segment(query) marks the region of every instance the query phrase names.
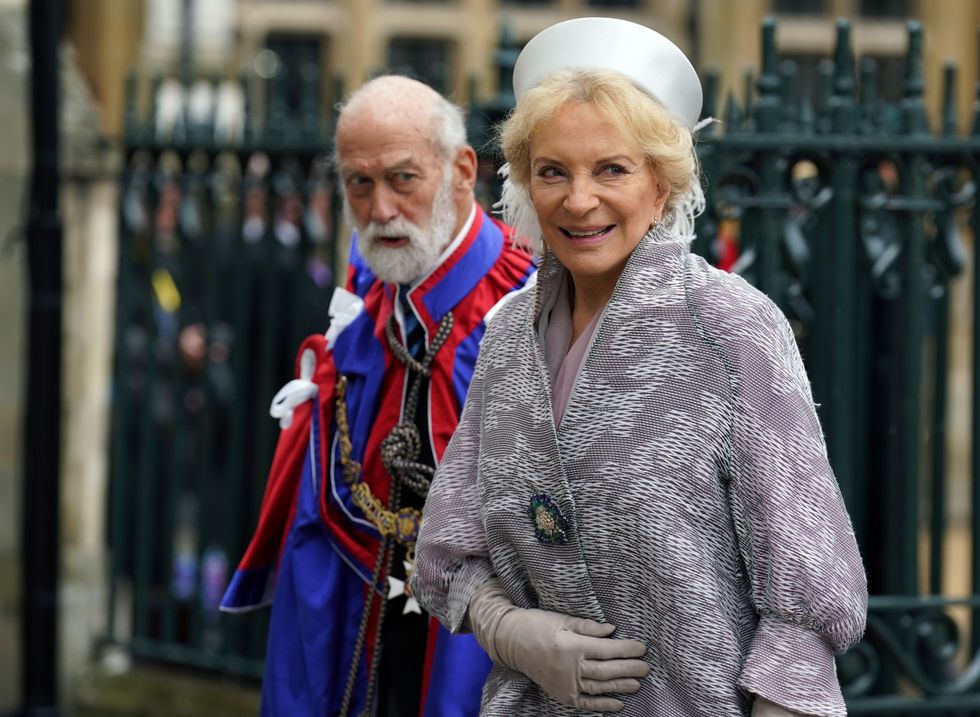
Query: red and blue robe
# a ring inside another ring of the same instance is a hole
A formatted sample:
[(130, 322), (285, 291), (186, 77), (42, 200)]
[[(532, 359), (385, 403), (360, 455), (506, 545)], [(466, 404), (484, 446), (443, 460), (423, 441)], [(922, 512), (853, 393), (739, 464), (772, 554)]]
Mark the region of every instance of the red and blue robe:
[[(341, 708), (362, 612), (370, 588), (386, 593), (386, 585), (369, 585), (380, 543), (378, 531), (354, 504), (343, 478), (334, 412), (336, 377), (347, 377), (346, 402), (354, 458), (363, 466), (362, 478), (386, 506), (392, 482), (380, 460), (379, 444), (401, 419), (409, 385), (405, 367), (392, 355), (383, 330), (394, 307), (397, 287), (378, 281), (357, 251), (354, 240), (346, 288), (363, 300), (363, 308), (329, 344), (324, 336), (311, 336), (300, 346), (299, 357), (311, 350), (317, 361), (311, 379), (318, 397), (295, 406), (292, 423), (280, 434), (255, 534), (224, 596), (223, 610), (247, 610), (273, 602), (263, 684), (262, 716), (333, 717)], [(425, 452), (440, 459), (457, 425), (489, 313), (508, 293), (522, 288), (534, 272), (532, 258), (511, 246), (508, 229), (477, 208), (468, 232), (442, 264), (406, 294), (430, 342), (443, 315), (452, 310), (454, 322), (450, 336), (435, 357), (423, 399), (429, 444)], [(416, 646), (421, 666), (420, 717), (460, 717), (478, 714), (481, 692), (491, 661), (470, 635), (452, 635), (426, 614), (424, 646)], [(357, 715), (365, 704), (368, 668), (375, 635), (369, 630), (348, 711)]]

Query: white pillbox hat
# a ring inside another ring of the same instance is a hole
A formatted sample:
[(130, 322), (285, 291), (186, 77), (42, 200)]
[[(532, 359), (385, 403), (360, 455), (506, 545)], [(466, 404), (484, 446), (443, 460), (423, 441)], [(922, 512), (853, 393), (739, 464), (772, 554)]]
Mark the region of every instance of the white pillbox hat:
[(637, 86), (656, 100), (685, 128), (693, 131), (701, 112), (703, 96), (700, 81), (692, 64), (680, 49), (666, 37), (648, 27), (621, 19), (598, 17), (571, 19), (550, 26), (533, 37), (520, 53), (514, 68), (513, 81), (516, 100), (550, 73), (561, 70), (609, 70), (619, 72), (632, 80)]

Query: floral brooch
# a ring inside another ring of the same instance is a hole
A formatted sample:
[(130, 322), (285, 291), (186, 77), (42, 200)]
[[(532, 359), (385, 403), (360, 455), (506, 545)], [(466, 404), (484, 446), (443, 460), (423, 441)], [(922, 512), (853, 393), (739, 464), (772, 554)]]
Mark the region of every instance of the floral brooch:
[(531, 497), (528, 513), (533, 523), (537, 540), (545, 544), (567, 544), (567, 532), (569, 528), (569, 523), (560, 510), (555, 500), (546, 494), (539, 494)]

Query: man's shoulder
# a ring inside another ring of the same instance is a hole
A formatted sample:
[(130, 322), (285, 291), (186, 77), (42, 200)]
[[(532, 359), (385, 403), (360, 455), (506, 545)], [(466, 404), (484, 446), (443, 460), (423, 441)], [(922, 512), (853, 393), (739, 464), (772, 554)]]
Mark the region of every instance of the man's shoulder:
[(495, 263), (495, 267), (504, 266), (511, 267), (520, 275), (526, 277), (535, 271), (535, 260), (533, 256), (515, 244), (514, 240), (515, 232), (513, 228), (484, 211), (484, 223), (498, 232), (502, 241), (501, 249)]
[(469, 304), (485, 314), (486, 321), (497, 312), (502, 304), (510, 300), (510, 295), (522, 292), (533, 283), (536, 270), (536, 265), (534, 257), (514, 245), (511, 236), (514, 230), (485, 213), (483, 223), (491, 225), (494, 232), (498, 233), (499, 248), (492, 260), (483, 265), (482, 275), (469, 292)]
[(501, 292), (508, 293), (523, 288), (535, 273), (537, 268), (533, 257), (519, 248), (514, 247), (508, 238), (505, 243), (499, 255), (493, 265), (487, 273), (487, 279), (496, 280), (501, 284)]

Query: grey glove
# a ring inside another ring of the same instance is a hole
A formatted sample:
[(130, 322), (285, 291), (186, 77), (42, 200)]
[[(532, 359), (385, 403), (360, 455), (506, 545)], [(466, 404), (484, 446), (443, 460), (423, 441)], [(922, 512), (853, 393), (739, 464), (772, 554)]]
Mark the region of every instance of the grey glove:
[(608, 638), (616, 626), (538, 609), (522, 609), (513, 605), (497, 579), (493, 578), (477, 590), (470, 602), (468, 610), (469, 624), (477, 640), (494, 661), (523, 673), (559, 702), (576, 708), (605, 712), (615, 712), (623, 709), (624, 703), (607, 693), (634, 693), (640, 689), (640, 681), (651, 669), (642, 659), (647, 647), (639, 641)]

